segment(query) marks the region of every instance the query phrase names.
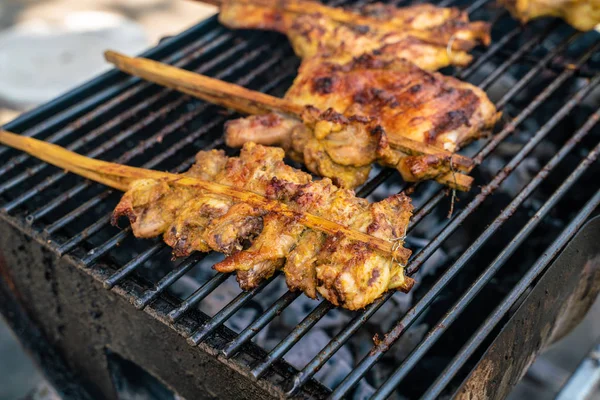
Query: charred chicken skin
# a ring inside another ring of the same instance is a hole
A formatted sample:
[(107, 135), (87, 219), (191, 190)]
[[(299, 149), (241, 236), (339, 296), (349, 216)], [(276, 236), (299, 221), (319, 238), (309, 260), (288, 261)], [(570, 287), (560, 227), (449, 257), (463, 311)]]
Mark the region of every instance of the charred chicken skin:
[(507, 7), (514, 17), (525, 23), (536, 18), (550, 16), (562, 18), (575, 28), (582, 31), (588, 31), (593, 29), (600, 24), (600, 0), (501, 0), (500, 2)]
[[(260, 115), (229, 121), (226, 126), (226, 141), (229, 146), (238, 147), (248, 142), (282, 146), (293, 159), (304, 163), (314, 173), (331, 178), (342, 187), (353, 188), (365, 182), (373, 162), (398, 169), (406, 181), (435, 179), (452, 187), (453, 170), (439, 155), (415, 156), (393, 150), (393, 143), (402, 137), (451, 152), (491, 131), (500, 115), (483, 91), (472, 85), (447, 76), (422, 70), (406, 60), (387, 60), (374, 55), (352, 57), (342, 53), (314, 57), (304, 61), (294, 82), (284, 98), (307, 107), (301, 121), (281, 114)], [(316, 113), (311, 106), (326, 112)]]
[[(376, 3), (352, 10), (356, 16), (356, 23), (344, 23), (336, 21), (329, 16), (317, 13), (297, 14), (275, 7), (268, 7), (234, 0), (222, 2), (219, 19), (225, 26), (236, 29), (252, 29), (273, 30), (287, 35), (297, 55), (305, 60), (322, 52), (337, 51), (341, 48), (351, 56), (359, 56), (366, 53), (375, 53), (389, 60), (401, 58), (408, 59), (423, 69), (434, 71), (449, 65), (465, 66), (473, 59), (468, 52), (478, 44), (490, 44), (489, 24), (482, 22), (470, 22), (466, 13), (454, 8), (443, 8), (430, 5), (418, 5), (402, 8)], [(331, 8), (334, 12), (341, 9)]]
[(132, 184), (114, 211), (113, 224), (122, 216), (128, 216), (135, 237), (152, 237), (163, 235), (165, 242), (173, 247), (174, 256), (184, 256), (196, 251), (217, 251), (227, 254), (227, 258), (214, 267), (221, 272), (236, 272), (241, 288), (251, 289), (280, 269), (285, 273), (287, 283), (292, 290), (301, 290), (313, 299), (319, 294), (335, 305), (353, 310), (363, 308), (390, 289), (408, 291), (414, 282), (403, 274), (410, 251), (401, 247), (412, 210), (409, 198), (402, 193), (373, 204), (356, 197), (352, 191), (335, 187), (329, 179), (313, 181), (310, 175), (283, 164), (284, 151), (280, 149), (248, 143), (243, 148), (239, 157), (228, 158), (222, 151), (205, 151), (198, 153), (195, 165), (184, 175), (245, 189), (281, 202), (299, 212), (309, 212), (384, 240), (395, 242), (400, 256), (386, 257), (365, 243), (352, 240), (342, 234), (331, 235), (305, 227), (296, 220), (193, 187), (184, 187), (159, 179), (141, 179)]

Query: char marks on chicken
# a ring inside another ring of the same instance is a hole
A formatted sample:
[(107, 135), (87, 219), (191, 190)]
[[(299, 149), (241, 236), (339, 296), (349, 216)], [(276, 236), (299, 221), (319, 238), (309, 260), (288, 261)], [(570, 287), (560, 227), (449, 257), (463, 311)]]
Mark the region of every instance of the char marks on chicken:
[[(452, 186), (453, 174), (443, 157), (410, 155), (394, 149), (394, 143), (402, 137), (452, 152), (490, 132), (500, 115), (482, 90), (468, 83), (437, 73), (428, 72), (403, 59), (389, 61), (375, 55), (356, 57), (343, 53), (314, 57), (304, 61), (293, 84), (285, 95), (285, 99), (307, 106), (302, 121), (280, 114), (257, 115), (227, 122), (225, 132), (227, 144), (236, 148), (249, 141), (283, 147), (290, 157), (305, 164), (311, 172), (334, 179), (337, 185), (353, 188), (365, 182), (373, 162), (397, 169), (405, 180), (411, 182), (432, 179)], [(326, 112), (316, 114), (313, 107)]]
[[(238, 147), (250, 141), (283, 147), (291, 158), (305, 164), (312, 173), (331, 178), (340, 187), (354, 188), (366, 182), (373, 163), (397, 169), (405, 181), (412, 182), (433, 179), (454, 189), (468, 190), (473, 179), (462, 174), (459, 180), (445, 152), (455, 152), (462, 146), (490, 132), (500, 115), (482, 90), (470, 84), (431, 71), (450, 65), (466, 65), (472, 60), (468, 52), (478, 44), (488, 44), (490, 40), (488, 23), (470, 22), (466, 13), (457, 9), (423, 5), (401, 8), (374, 3), (355, 10), (356, 22), (338, 22), (335, 16), (349, 11), (329, 7), (327, 15), (318, 13), (295, 13), (286, 9), (237, 1), (227, 1), (221, 6), (220, 21), (228, 27), (266, 29), (282, 32), (288, 36), (298, 56), (303, 59), (297, 77), (284, 99), (308, 107), (300, 119), (280, 114), (258, 115), (231, 121), (226, 126), (226, 141), (229, 146)], [(441, 150), (432, 154), (410, 154), (395, 145), (403, 138)], [(318, 3), (304, 2), (307, 7)]]

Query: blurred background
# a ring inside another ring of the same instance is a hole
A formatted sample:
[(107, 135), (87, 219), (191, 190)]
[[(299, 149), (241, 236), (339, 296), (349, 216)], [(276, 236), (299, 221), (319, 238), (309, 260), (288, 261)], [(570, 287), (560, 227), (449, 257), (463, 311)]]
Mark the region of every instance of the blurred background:
[[(103, 51), (109, 48), (133, 55), (155, 45), (161, 39), (180, 32), (215, 13), (217, 8), (197, 2), (184, 0), (0, 0), (0, 125), (12, 120), (22, 112), (48, 101), (109, 68), (103, 59)], [(51, 387), (47, 385), (0, 316), (0, 400), (27, 399), (54, 399)]]
[(161, 38), (178, 33), (216, 12), (216, 7), (189, 0), (0, 0), (0, 124), (6, 123), (24, 111), (49, 100), (78, 85), (108, 68), (102, 57), (103, 49), (112, 48), (128, 54), (136, 54), (156, 44)]

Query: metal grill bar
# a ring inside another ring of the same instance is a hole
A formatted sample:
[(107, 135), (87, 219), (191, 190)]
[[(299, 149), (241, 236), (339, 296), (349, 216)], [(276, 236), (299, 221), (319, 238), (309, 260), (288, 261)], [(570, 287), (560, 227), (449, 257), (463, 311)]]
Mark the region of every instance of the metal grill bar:
[[(153, 256), (165, 248), (163, 242), (158, 242), (148, 249), (134, 258), (126, 264), (115, 273), (108, 278), (103, 282), (103, 286), (107, 289), (111, 289), (118, 281), (122, 279)], [(90, 265), (89, 256), (82, 261), (86, 265)]]
[[(299, 375), (294, 379), (300, 385), (314, 375), (317, 371), (339, 348), (360, 326), (359, 324), (353, 325), (354, 319), (350, 324), (345, 327), (340, 334), (330, 342), (331, 346), (327, 346), (316, 356), (311, 361)], [(570, 70), (564, 74), (564, 79), (557, 78), (558, 84), (553, 84), (546, 89), (550, 89), (538, 96), (539, 102), (531, 108), (524, 110), (522, 114), (514, 120), (515, 124), (510, 127), (508, 127), (496, 136), (502, 135), (505, 137), (516, 128), (516, 126), (536, 109), (541, 103), (544, 100), (566, 80), (572, 74)], [(387, 293), (381, 298), (377, 300), (365, 309), (364, 313), (368, 314), (367, 319), (386, 301), (391, 297), (392, 293)], [(431, 243), (422, 250), (417, 256), (412, 259), (419, 260), (419, 254), (422, 257), (420, 263), (424, 262), (439, 246), (444, 241), (442, 240), (437, 246), (429, 247)], [(308, 331), (306, 328), (303, 332), (294, 332), (300, 335), (299, 337), (293, 336), (295, 337), (289, 336), (281, 342), (285, 344), (284, 348), (288, 349), (299, 340), (300, 337)], [(464, 220), (475, 208), (479, 206), (491, 191), (486, 193), (482, 191), (483, 196), (480, 194), (480, 200), (475, 204), (471, 202), (470, 206), (474, 205), (471, 211), (467, 212), (463, 212), (459, 215), (463, 216), (460, 221)], [(427, 211), (425, 213), (417, 212), (420, 217), (417, 220), (418, 223), (437, 203), (437, 201), (428, 201), (422, 209)], [(502, 140), (493, 140), (479, 153), (489, 154)], [(268, 358), (263, 363), (262, 369), (268, 367), (276, 358), (272, 357)], [(589, 51), (579, 60), (581, 64), (586, 61), (593, 53), (593, 51)], [(448, 235), (456, 229), (460, 222), (456, 222), (450, 229), (445, 229), (446, 235)], [(441, 200), (444, 196), (442, 189), (432, 198)], [(296, 392), (299, 388), (299, 386), (294, 385), (290, 393)], [(414, 268), (414, 261), (409, 264), (409, 268)], [(417, 224), (415, 221), (409, 226), (413, 227)], [(412, 273), (416, 272), (416, 268), (408, 271)], [(524, 157), (523, 155), (516, 164), (520, 163)], [(315, 367), (317, 368), (307, 370), (308, 366)], [(497, 184), (501, 183), (505, 178), (504, 176)], [(530, 144), (529, 151), (534, 147)], [(532, 79), (526, 76), (522, 79)], [(378, 358), (372, 362), (373, 364), (380, 358)], [(574, 102), (569, 109), (575, 106)], [(536, 103), (535, 99), (532, 104)], [(565, 111), (562, 116), (566, 115)], [(558, 122), (558, 118), (554, 120)], [(422, 256), (426, 254), (426, 258)], [(296, 330), (300, 330), (299, 326)], [(347, 329), (349, 333), (345, 333)], [(381, 349), (385, 348), (381, 345)], [(389, 346), (384, 347), (389, 349)], [(359, 318), (355, 320), (358, 322)], [(398, 338), (400, 333), (399, 331)]]
[(523, 32), (523, 26), (518, 26), (520, 27), (515, 28), (495, 43), (492, 44), (487, 50), (484, 55), (479, 57), (469, 66), (465, 68), (457, 74), (460, 79), (465, 79), (471, 75), (477, 70), (486, 62), (499, 52), (503, 48), (520, 34)]
[(369, 195), (379, 186), (393, 175), (394, 175), (396, 171), (392, 169), (386, 168), (380, 172), (380, 173), (370, 180), (359, 189), (356, 193), (357, 197), (365, 197)]
[(178, 308), (173, 309), (167, 316), (172, 324), (182, 317), (185, 312), (186, 312), (207, 296), (217, 287), (227, 279), (231, 274), (218, 273), (203, 285), (185, 300), (181, 304)]
[(557, 21), (553, 23), (549, 24), (540, 35), (536, 35), (519, 47), (520, 48), (499, 66), (483, 81), (477, 86), (483, 90), (486, 89), (500, 77), (510, 66), (514, 65), (516, 61), (520, 59), (537, 45), (559, 25)]
[(127, 226), (107, 241), (100, 245), (89, 251), (85, 257), (81, 260), (82, 264), (88, 267), (98, 258), (105, 254), (124, 240), (130, 234), (132, 230), (131, 226)]
[[(477, 0), (465, 9), (468, 15), (469, 14), (473, 13), (484, 5), (490, 1), (488, 0)], [(450, 0), (448, 4), (450, 5), (454, 3), (454, 0)]]
[[(318, 371), (335, 353), (346, 342), (357, 332), (360, 327), (364, 325), (373, 314), (383, 305), (384, 301), (377, 301), (374, 307), (369, 307), (364, 313), (360, 313), (351, 320), (303, 369), (294, 377), (292, 386), (287, 393), (293, 395), (315, 375)], [(384, 295), (389, 298), (392, 295)]]
[[(110, 223), (110, 215), (105, 216), (86, 228), (81, 232), (73, 236), (66, 242), (62, 245), (57, 248), (57, 254), (61, 256), (69, 252), (88, 237), (98, 232), (104, 227)], [(84, 211), (82, 206), (77, 208), (74, 212), (78, 212), (79, 210)], [(72, 220), (72, 215), (67, 215), (68, 220)], [(89, 204), (92, 202), (88, 202), (84, 204)], [(53, 228), (52, 224), (49, 228)], [(58, 222), (63, 222), (59, 220)]]
[[(493, 263), (492, 268), (488, 268), (436, 325), (437, 329), (431, 330), (426, 337), (376, 393), (375, 398), (385, 399), (394, 389), (421, 358), (464, 310), (504, 263)], [(600, 115), (600, 111), (596, 111), (577, 132), (530, 182), (477, 239), (450, 269), (461, 269), (464, 265), (484, 243), (488, 241), (503, 224), (532, 193), (575, 146), (596, 124)], [(502, 254), (513, 254), (531, 232), (583, 174), (591, 163), (596, 160), (600, 151), (600, 145), (597, 145), (588, 155), (558, 189), (533, 216), (522, 231), (513, 239), (508, 247), (503, 250)]]
[[(44, 229), (44, 232), (49, 235), (53, 233), (68, 224), (72, 222), (78, 217), (86, 210), (88, 210), (98, 205), (114, 191), (108, 190), (92, 198), (81, 204), (81, 205), (62, 217), (58, 220)], [(65, 198), (64, 201), (68, 200), (68, 198)], [(60, 250), (58, 254), (62, 254)]]
[(251, 374), (257, 379), (261, 377), (272, 364), (274, 362), (282, 357), (304, 334), (308, 330), (318, 322), (334, 306), (327, 302), (321, 302), (316, 308), (297, 325), (287, 338), (291, 338), (291, 340), (285, 340), (280, 342), (268, 355), (265, 360), (252, 369)]
[[(114, 138), (97, 147), (85, 155), (94, 158), (102, 155), (139, 131), (187, 102), (190, 97), (182, 96), (173, 102), (162, 108), (157, 112), (151, 113), (130, 128), (120, 133)], [(177, 121), (169, 125), (146, 140), (133, 150), (120, 157), (117, 162), (124, 163), (142, 152), (147, 147), (155, 145), (158, 139), (177, 131), (183, 125), (196, 117), (210, 105), (205, 104), (192, 112), (183, 114)], [(65, 172), (60, 172), (53, 175), (7, 204), (3, 206), (4, 211), (9, 212), (69, 174)], [(267, 46), (263, 45), (237, 61), (216, 77), (221, 79), (244, 67), (248, 61), (258, 56), (263, 52), (267, 50)], [(199, 72), (205, 72), (245, 47), (238, 45), (199, 67)], [(68, 148), (73, 151), (106, 132), (105, 125), (73, 143)], [(27, 171), (8, 181), (4, 186), (8, 189), (31, 175), (42, 170), (50, 164), (39, 164), (32, 170)], [(173, 92), (168, 89), (163, 89), (156, 95), (151, 100), (164, 97)], [(144, 101), (144, 107), (147, 107), (155, 101)], [(120, 122), (120, 118), (113, 120), (115, 125)]]
[(416, 210), (416, 212), (413, 216), (409, 222), (407, 233), (411, 231), (417, 226), (419, 222), (429, 214), (442, 199), (446, 197), (445, 191), (438, 191), (435, 195), (426, 202), (423, 206)]
[[(59, 253), (64, 254), (70, 251), (90, 235), (95, 233), (108, 224), (110, 218), (106, 216), (81, 232), (73, 237), (59, 248)], [(89, 201), (85, 207), (80, 207), (75, 214), (68, 214), (65, 221), (58, 220), (48, 228), (53, 232), (60, 227), (64, 226), (66, 220), (71, 221), (76, 217), (81, 215), (95, 205), (93, 201)], [(214, 119), (208, 124), (204, 126), (196, 133), (189, 136), (198, 138), (212, 128), (224, 122), (224, 117), (219, 117)], [(185, 123), (186, 122), (199, 114), (211, 105), (203, 104), (193, 112), (184, 114)], [(154, 158), (142, 166), (146, 168), (153, 168), (167, 158), (163, 154)], [(154, 136), (159, 137), (177, 130), (181, 126), (175, 123), (169, 125)], [(253, 78), (263, 70), (257, 68), (250, 73), (239, 79), (237, 83), (246, 84), (246, 80)], [(174, 155), (176, 151), (183, 147), (175, 145), (165, 154)], [(184, 162), (179, 169), (183, 170), (193, 162), (193, 157)], [(278, 59), (274, 58), (264, 64), (266, 69)], [(270, 86), (275, 82), (280, 82), (275, 78), (269, 85)], [(90, 185), (86, 181), (79, 186)], [(192, 143), (184, 140), (181, 144), (187, 144)], [(141, 151), (136, 148), (129, 153)], [(126, 155), (123, 159), (130, 156)], [(65, 197), (64, 201), (69, 199)], [(110, 250), (110, 247), (105, 250)]]
[[(496, 308), (480, 328), (454, 358), (450, 364), (442, 373), (424, 395), (424, 399), (434, 399), (444, 388), (460, 369), (468, 358), (475, 351), (508, 311), (510, 308), (525, 292), (544, 269), (548, 266), (550, 262), (561, 250), (572, 237), (583, 225), (591, 214), (600, 204), (600, 191), (598, 191), (568, 226), (528, 272), (511, 291), (501, 304)], [(498, 263), (504, 263), (510, 254), (507, 254), (505, 258), (503, 254), (488, 268), (492, 268)]]
[(238, 310), (248, 302), (266, 286), (273, 280), (271, 279), (267, 279), (262, 281), (259, 285), (249, 291), (244, 291), (241, 293), (232, 301), (198, 329), (192, 335), (188, 340), (189, 345), (197, 345), (205, 339), (210, 334), (227, 320)]
[[(119, 107), (123, 102), (152, 87), (152, 84), (144, 82), (128, 90), (120, 95), (115, 96), (121, 91), (141, 81), (138, 77), (129, 77), (121, 85), (105, 90), (109, 95), (104, 93), (93, 102), (100, 105), (97, 108), (73, 122), (46, 138), (45, 141), (55, 143), (70, 136), (78, 130), (95, 119), (104, 115), (114, 108)], [(184, 66), (186, 63), (195, 58), (203, 51), (207, 52), (217, 47), (233, 37), (232, 33), (227, 33), (222, 27), (218, 26), (213, 31), (208, 33), (200, 40), (184, 48), (179, 52), (164, 59), (163, 62), (172, 63), (179, 66)], [(7, 162), (0, 170), (0, 176), (31, 158), (28, 154), (20, 154)], [(42, 129), (38, 128), (29, 130), (23, 133), (24, 136), (38, 136), (44, 130), (50, 128), (41, 124)], [(3, 147), (0, 151), (0, 155), (9, 149)], [(0, 187), (0, 193), (5, 190), (4, 185)], [(111, 71), (112, 74), (117, 75), (117, 71)], [(146, 101), (139, 104), (151, 104)], [(9, 130), (11, 124), (6, 126)], [(126, 111), (123, 115), (128, 115)], [(122, 117), (123, 120), (128, 117)], [(110, 121), (107, 125), (111, 125)]]
[(497, 108), (501, 109), (519, 92), (540, 73), (545, 66), (547, 66), (550, 61), (565, 50), (572, 43), (581, 36), (581, 32), (576, 32), (563, 41), (537, 63), (534, 67), (530, 69), (528, 73), (514, 85), (509, 90), (496, 104)]
[(136, 308), (141, 310), (157, 297), (171, 285), (197, 265), (206, 257), (207, 253), (196, 253), (186, 259), (176, 268), (172, 270), (156, 284), (154, 288), (146, 290), (139, 298), (135, 299), (134, 304)]
[[(583, 88), (552, 117), (545, 126), (536, 133), (499, 174), (495, 176), (491, 183), (482, 188), (481, 193), (464, 209), (452, 219), (448, 225), (413, 258), (409, 265), (409, 274), (414, 273), (424, 261), (430, 257), (433, 253), (454, 230), (493, 192), (520, 163), (525, 157), (569, 111), (574, 108), (600, 81), (599, 75), (593, 83)], [(451, 268), (439, 278), (435, 285), (427, 293), (385, 336), (384, 340), (372, 350), (342, 382), (333, 392), (332, 398), (342, 398), (347, 393), (399, 338), (418, 316), (433, 300), (452, 278), (459, 272), (461, 268)]]
[(242, 340), (231, 341), (226, 348), (221, 351), (228, 358), (236, 352), (242, 344), (250, 340), (271, 321), (285, 309), (290, 304), (301, 295), (300, 291), (293, 292), (289, 291), (285, 293), (258, 318), (242, 331), (238, 336)]

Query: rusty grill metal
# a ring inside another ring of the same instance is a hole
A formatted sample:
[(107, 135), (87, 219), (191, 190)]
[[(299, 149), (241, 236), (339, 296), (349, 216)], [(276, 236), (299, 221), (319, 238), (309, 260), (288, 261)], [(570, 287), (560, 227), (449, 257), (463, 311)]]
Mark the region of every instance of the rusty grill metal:
[[(434, 183), (404, 185), (394, 171), (380, 170), (357, 194), (375, 199), (399, 190), (410, 190), (417, 206), (407, 237), (420, 229), (430, 233), (426, 242), (416, 245), (407, 272), (414, 276), (441, 247), (457, 247), (456, 237), (466, 225), (471, 228), (463, 247), (432, 272), (420, 275), (412, 306), (397, 319), (389, 322), (342, 380), (330, 388), (314, 379), (316, 374), (355, 334), (364, 331), (375, 313), (387, 312), (399, 294), (388, 293), (360, 312), (339, 311), (323, 300), (303, 314), (297, 325), (268, 349), (260, 349), (252, 340), (268, 325), (274, 323), (300, 295), (287, 291), (265, 308), (255, 300), (284, 279), (277, 275), (252, 291), (232, 294), (220, 309), (209, 315), (196, 310), (230, 275), (217, 273), (200, 283), (192, 294), (176, 301), (170, 289), (196, 269), (208, 271), (216, 256), (197, 253), (184, 260), (170, 261), (167, 246), (159, 240), (134, 240), (129, 227), (121, 229), (110, 226), (109, 216), (120, 195), (7, 148), (0, 148), (0, 192), (2, 215), (8, 222), (23, 221), (27, 230), (45, 239), (47, 247), (60, 256), (68, 257), (109, 288), (186, 337), (190, 346), (198, 345), (221, 360), (230, 360), (240, 373), (256, 380), (258, 385), (281, 394), (339, 398), (350, 396), (354, 389), (416, 323), (427, 317), (430, 328), (379, 382), (373, 398), (385, 398), (394, 393), (431, 399), (455, 390), (520, 298), (600, 204), (600, 192), (593, 176), (598, 172), (598, 87), (600, 83), (600, 42), (596, 33), (578, 33), (559, 21), (541, 20), (522, 27), (489, 0), (481, 0), (466, 4), (449, 0), (439, 4), (465, 6), (472, 18), (494, 22), (492, 46), (475, 51), (475, 60), (468, 68), (443, 71), (484, 88), (504, 115), (496, 134), (464, 149), (480, 163), (472, 193), (459, 195), (452, 217), (446, 218), (450, 198), (445, 189)], [(4, 128), (51, 142), (89, 156), (149, 168), (182, 172), (189, 167), (197, 150), (223, 147), (222, 124), (232, 116), (217, 107), (112, 70), (70, 93), (15, 120)], [(173, 38), (169, 38), (145, 56), (275, 95), (282, 95), (289, 86), (299, 63), (286, 40), (274, 33), (228, 31), (213, 18)], [(285, 362), (284, 357), (316, 325), (332, 312), (341, 313), (347, 318), (330, 340), (297, 369)], [(512, 190), (502, 191), (503, 185), (519, 172), (532, 154), (543, 161), (532, 176)], [(232, 317), (249, 309), (257, 314), (246, 327), (227, 326)], [(538, 152), (549, 141), (557, 146), (547, 157)], [(504, 292), (491, 288), (495, 281), (512, 282)], [(507, 162), (499, 167), (489, 166), (492, 156)], [(436, 361), (431, 368), (431, 353)]]

